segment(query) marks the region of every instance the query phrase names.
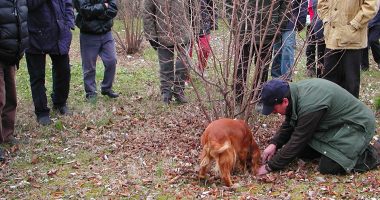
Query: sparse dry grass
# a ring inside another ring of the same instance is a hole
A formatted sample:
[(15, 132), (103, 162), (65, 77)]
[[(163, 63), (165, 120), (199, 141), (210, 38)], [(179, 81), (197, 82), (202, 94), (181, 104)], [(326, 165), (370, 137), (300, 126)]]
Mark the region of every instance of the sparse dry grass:
[[(380, 170), (344, 176), (323, 176), (316, 171), (316, 164), (295, 162), (285, 171), (271, 174), (263, 180), (258, 180), (248, 174), (236, 174), (233, 181), (241, 186), (233, 190), (223, 187), (218, 177), (213, 174), (207, 182), (199, 182), (196, 176), (200, 146), (199, 137), (206, 125), (206, 121), (194, 99), (187, 105), (164, 107), (160, 101), (156, 57), (152, 49), (147, 49), (142, 53), (131, 58), (120, 55), (115, 86), (115, 90), (122, 93), (121, 97), (115, 100), (100, 96), (96, 104), (84, 101), (78, 39), (76, 32), (71, 50), (72, 77), (69, 106), (74, 113), (70, 116), (61, 117), (52, 112), (54, 124), (47, 127), (38, 126), (35, 119), (25, 63), (23, 63), (17, 75), (19, 103), (16, 128), (17, 136), (21, 142), (19, 150), (15, 151), (9, 148), (9, 160), (0, 166), (0, 198), (11, 199), (167, 199), (183, 198), (187, 199), (202, 198), (213, 199), (217, 198), (232, 199), (361, 199), (379, 198), (380, 194)], [(361, 99), (373, 109), (374, 96), (379, 96), (380, 80), (380, 72), (373, 69), (363, 73)], [(263, 123), (268, 124), (267, 128), (260, 128), (255, 136), (261, 148), (265, 147), (266, 141), (279, 125), (282, 117), (273, 116), (266, 118), (261, 118), (249, 125), (259, 127)], [(49, 94), (51, 90), (50, 70), (48, 71), (47, 89)], [(103, 71), (99, 61), (97, 77), (101, 79)], [(300, 68), (296, 79), (302, 79), (303, 68)], [(377, 133), (380, 133), (378, 118)], [(188, 90), (191, 97), (193, 91)]]

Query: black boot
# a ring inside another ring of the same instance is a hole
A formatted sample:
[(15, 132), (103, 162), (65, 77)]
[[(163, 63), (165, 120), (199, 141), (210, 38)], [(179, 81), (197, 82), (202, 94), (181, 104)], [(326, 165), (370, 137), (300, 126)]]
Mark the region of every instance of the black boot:
[(177, 103), (182, 104), (188, 103), (188, 101), (183, 92), (182, 93), (176, 94), (174, 94), (175, 100)]
[(169, 105), (170, 104), (172, 100), (172, 96), (171, 92), (167, 91), (163, 92), (162, 93), (162, 101), (165, 105)]
[(5, 160), (5, 154), (2, 148), (0, 146), (0, 162), (6, 161)]

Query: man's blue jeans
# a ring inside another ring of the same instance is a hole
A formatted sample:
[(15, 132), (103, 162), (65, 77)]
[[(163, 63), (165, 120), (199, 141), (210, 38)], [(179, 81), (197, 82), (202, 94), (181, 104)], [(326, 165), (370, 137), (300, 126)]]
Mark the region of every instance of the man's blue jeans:
[(274, 56), (271, 71), (271, 76), (274, 78), (282, 77), (288, 80), (291, 80), (292, 70), (293, 65), (294, 63), (294, 59), (296, 44), (296, 31), (294, 30), (289, 30), (291, 31), (286, 31), (281, 34), (281, 40), (278, 42), (274, 44), (273, 49)]

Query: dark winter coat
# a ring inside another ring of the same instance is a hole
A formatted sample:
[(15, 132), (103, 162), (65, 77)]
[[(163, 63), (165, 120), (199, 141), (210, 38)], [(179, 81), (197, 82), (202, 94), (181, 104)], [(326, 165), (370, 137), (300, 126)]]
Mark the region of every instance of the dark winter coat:
[(380, 8), (376, 15), (373, 19), (369, 21), (368, 28), (371, 28), (375, 26), (379, 26), (380, 24)]
[(323, 24), (322, 20), (318, 17), (317, 10), (317, 8), (318, 0), (312, 0), (312, 9), (314, 13), (314, 15), (312, 19), (310, 27), (311, 26), (312, 28), (310, 34), (316, 37), (314, 38), (319, 41), (324, 41), (323, 28)]
[(27, 3), (26, 0), (16, 0), (18, 1), (10, 0), (1, 0), (0, 3), (0, 62), (6, 65), (16, 65), (22, 57), (25, 49), (28, 43), (27, 13), (28, 13)]
[(200, 15), (199, 32), (199, 36), (206, 35), (210, 34), (210, 31), (216, 28), (217, 28), (217, 14), (215, 6), (213, 0), (200, 0)]
[(286, 28), (283, 30), (286, 31), (295, 30), (300, 31), (304, 28), (306, 24), (307, 10), (307, 0), (293, 0), (292, 3), (291, 17), (287, 24)]
[[(291, 0), (248, 0), (248, 4), (246, 5), (242, 3), (236, 5), (237, 21), (239, 28), (241, 37), (245, 42), (250, 42), (251, 38), (251, 34), (254, 34), (255, 43), (262, 41), (264, 41), (264, 44), (272, 42), (274, 36), (279, 35), (280, 31), (285, 29), (288, 21), (291, 8), (290, 4)], [(226, 0), (226, 7), (229, 18), (233, 21), (233, 13), (234, 9), (233, 0)], [(251, 28), (253, 24), (256, 28)], [(271, 14), (270, 14), (269, 10), (272, 10)], [(243, 1), (236, 1), (239, 2), (245, 2)], [(256, 4), (259, 6), (256, 8)], [(286, 15), (283, 13), (288, 13)], [(263, 40), (264, 36), (266, 38)]]
[[(75, 23), (79, 28), (81, 33), (92, 34), (104, 34), (110, 31), (113, 25), (113, 20), (116, 16), (118, 11), (116, 0), (74, 0), (74, 6), (78, 13), (76, 17)], [(105, 3), (108, 3), (108, 9), (105, 4)]]
[(27, 53), (40, 54), (50, 54), (63, 55), (68, 54), (70, 48), (72, 37), (71, 29), (74, 29), (74, 16), (72, 2), (71, 0), (28, 0), (28, 6), (29, 10), (28, 17), (28, 23), (30, 47), (26, 51)]
[(144, 0), (143, 13), (143, 19), (144, 29), (145, 35), (148, 40), (156, 40), (160, 45), (167, 46), (173, 46), (179, 44), (189, 44), (192, 31), (192, 27), (190, 21), (190, 9), (188, 0)]

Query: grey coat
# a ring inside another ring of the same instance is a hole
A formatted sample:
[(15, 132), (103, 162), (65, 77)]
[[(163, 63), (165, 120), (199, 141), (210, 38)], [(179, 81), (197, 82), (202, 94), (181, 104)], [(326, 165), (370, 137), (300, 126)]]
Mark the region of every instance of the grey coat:
[(160, 45), (167, 46), (173, 46), (179, 44), (188, 44), (190, 41), (192, 29), (190, 22), (190, 15), (189, 4), (188, 0), (144, 0), (143, 5), (143, 22), (145, 35), (148, 40), (153, 40), (157, 41)]

